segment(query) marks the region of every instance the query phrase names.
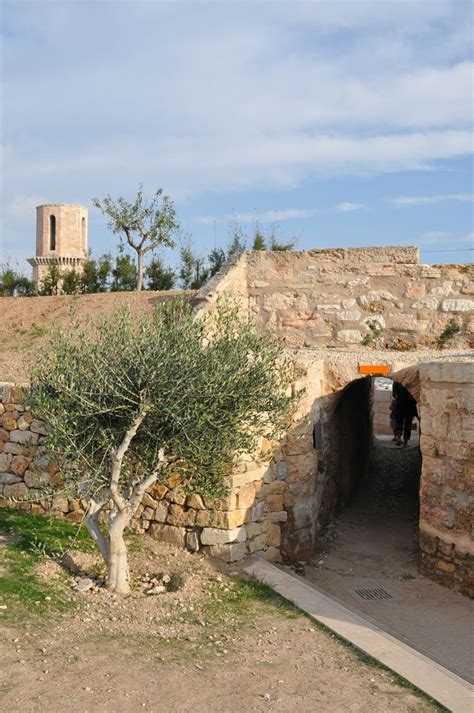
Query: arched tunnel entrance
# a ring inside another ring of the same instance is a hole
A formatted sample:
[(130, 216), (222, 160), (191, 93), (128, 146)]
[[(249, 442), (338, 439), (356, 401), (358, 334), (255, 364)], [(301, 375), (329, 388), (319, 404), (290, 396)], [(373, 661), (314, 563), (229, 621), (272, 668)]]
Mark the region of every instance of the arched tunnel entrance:
[(413, 417), (416, 412), (416, 403), (406, 388), (389, 379), (374, 377), (367, 377), (352, 381), (338, 394), (329, 418), (328, 480), (335, 490), (335, 511), (331, 521), (321, 534), (313, 561), (317, 565), (318, 577), (347, 574), (362, 579), (369, 577), (410, 578), (417, 576), (419, 555), (418, 546), (419, 495), (421, 464), (418, 421)]
[[(467, 529), (470, 525), (466, 493), (471, 449), (467, 444), (473, 392), (465, 387), (472, 382), (472, 367), (462, 364), (422, 364), (399, 369), (392, 365), (393, 380), (371, 376), (360, 379), (360, 368), (333, 363), (325, 367), (322, 382), (316, 367), (310, 375), (317, 385), (309, 400), (313, 425), (313, 458), (294, 437), (290, 443), (289, 484), (297, 495), (297, 488), (306, 489), (303, 499), (295, 499), (297, 514), (315, 511), (313, 519), (301, 519), (300, 540), (305, 546), (306, 522), (313, 526), (310, 546), (292, 560), (292, 567), (325, 594), (360, 614), (383, 630), (467, 679), (472, 675), (472, 657), (466, 635), (472, 615), (470, 605), (461, 595), (437, 583), (449, 581), (449, 586), (470, 589), (466, 574), (471, 563)], [(399, 421), (395, 436), (391, 419), (394, 381), (407, 388), (396, 387), (405, 398), (410, 393), (419, 403), (421, 422), (413, 419), (414, 429)], [(312, 481), (316, 485), (314, 497), (308, 497), (308, 485)], [(294, 515), (288, 526), (299, 523)]]

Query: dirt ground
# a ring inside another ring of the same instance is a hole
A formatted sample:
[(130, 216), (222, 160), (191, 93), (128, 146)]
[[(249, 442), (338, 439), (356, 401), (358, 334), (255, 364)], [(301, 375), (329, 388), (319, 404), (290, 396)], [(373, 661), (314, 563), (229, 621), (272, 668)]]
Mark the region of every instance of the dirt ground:
[(69, 312), (72, 307), (78, 318), (96, 317), (100, 313), (109, 313), (114, 309), (126, 304), (132, 309), (151, 310), (156, 303), (176, 295), (177, 291), (159, 292), (145, 291), (141, 293), (131, 292), (116, 292), (80, 295), (70, 295), (35, 297), (1, 297), (2, 317), (0, 324), (0, 382), (27, 382), (27, 361), (45, 341), (47, 330), (53, 326), (66, 325), (69, 318)]
[[(95, 555), (74, 553), (68, 567), (76, 570), (76, 582), (91, 574), (97, 586), (83, 594), (72, 588), (75, 579), (52, 560), (41, 565), (40, 576), (54, 579), (70, 599), (71, 611), (39, 622), (33, 613), (25, 622), (6, 621), (0, 636), (2, 710), (8, 713), (40, 712), (45, 713), (101, 711), (118, 713), (143, 710), (159, 713), (270, 711), (275, 713), (291, 712), (394, 711), (420, 713), (438, 708), (400, 684), (391, 672), (371, 664), (293, 608), (263, 592), (253, 582), (243, 582), (237, 570), (220, 566), (198, 555), (191, 555), (149, 540), (143, 550), (132, 553), (132, 571), (136, 574), (134, 591), (128, 598), (117, 598), (99, 586), (103, 572)], [(181, 573), (185, 585), (178, 591), (149, 596), (145, 593), (153, 577), (166, 573)]]

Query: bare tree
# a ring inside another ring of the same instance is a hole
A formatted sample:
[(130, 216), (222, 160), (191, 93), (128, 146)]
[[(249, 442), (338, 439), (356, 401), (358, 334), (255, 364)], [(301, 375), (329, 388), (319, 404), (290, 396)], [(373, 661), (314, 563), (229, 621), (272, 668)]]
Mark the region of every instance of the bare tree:
[(173, 236), (178, 229), (179, 225), (173, 203), (163, 192), (161, 188), (157, 190), (151, 201), (147, 201), (144, 197), (141, 185), (133, 204), (120, 197), (115, 201), (108, 194), (102, 201), (97, 198), (92, 199), (92, 204), (108, 217), (108, 227), (122, 239), (125, 238), (126, 242), (137, 253), (137, 269), (138, 273), (137, 286), (137, 292), (143, 289), (143, 259), (147, 253), (154, 250), (160, 246), (170, 247), (174, 246)]
[(183, 490), (217, 498), (225, 494), (225, 480), (239, 454), (253, 452), (261, 435), (271, 436), (284, 428), (292, 400), (288, 395), (290, 367), (283, 357), (281, 344), (271, 334), (257, 335), (251, 323), (238, 317), (238, 305), (222, 301), (213, 312), (196, 320), (189, 304), (181, 298), (160, 305), (151, 316), (122, 310), (93, 324), (74, 324), (67, 330), (52, 334), (49, 348), (41, 352), (32, 374), (32, 409), (48, 426), (47, 449), (60, 465), (64, 480), (65, 494), (87, 500), (85, 523), (108, 568), (107, 588), (120, 594), (128, 591), (130, 578), (124, 532), (147, 490), (157, 481), (166, 482), (171, 469), (181, 477)]

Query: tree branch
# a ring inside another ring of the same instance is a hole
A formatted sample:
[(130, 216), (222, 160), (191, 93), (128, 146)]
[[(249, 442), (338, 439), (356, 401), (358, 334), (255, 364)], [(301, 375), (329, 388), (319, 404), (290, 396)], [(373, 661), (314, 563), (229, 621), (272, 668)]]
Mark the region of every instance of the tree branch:
[(124, 437), (119, 447), (111, 451), (111, 469), (110, 492), (112, 498), (117, 508), (121, 513), (126, 507), (126, 501), (119, 492), (118, 488), (123, 459), (129, 447), (141, 424), (145, 418), (149, 410), (149, 406), (143, 406), (139, 413), (135, 418), (130, 427), (126, 432)]
[(156, 466), (150, 474), (146, 478), (135, 485), (132, 490), (132, 493), (129, 499), (129, 505), (132, 515), (140, 504), (145, 493), (156, 481), (161, 471), (165, 469), (168, 465), (177, 459), (166, 457), (164, 453), (164, 449), (160, 449), (158, 457), (158, 462)]
[(89, 501), (87, 510), (84, 518), (84, 522), (92, 538), (96, 544), (106, 563), (108, 563), (109, 557), (109, 547), (106, 539), (101, 531), (97, 521), (100, 513), (110, 500), (109, 495), (98, 502), (91, 498)]

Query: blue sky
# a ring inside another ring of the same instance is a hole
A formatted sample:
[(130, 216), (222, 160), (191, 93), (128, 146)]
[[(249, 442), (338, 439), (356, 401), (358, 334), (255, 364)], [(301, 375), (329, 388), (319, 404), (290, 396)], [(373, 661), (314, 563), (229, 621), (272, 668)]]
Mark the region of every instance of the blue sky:
[[(2, 1), (2, 92), (1, 235), (0, 260), (8, 259), (27, 272), (26, 258), (34, 253), (36, 205), (43, 202), (82, 203), (89, 206), (92, 196), (134, 196), (140, 181), (150, 194), (159, 186), (174, 199), (184, 232), (190, 235), (199, 254), (227, 243), (230, 223), (236, 220), (250, 231), (257, 217), (264, 228), (276, 222), (281, 239), (297, 239), (297, 248), (397, 244), (420, 244), (423, 262), (469, 262), (473, 256), (472, 107), (472, 4), (463, 0), (366, 0), (287, 2), (195, 2), (47, 1)], [(90, 210), (89, 244), (95, 256), (115, 247), (102, 215)], [(166, 260), (175, 264), (177, 255), (167, 251)]]

